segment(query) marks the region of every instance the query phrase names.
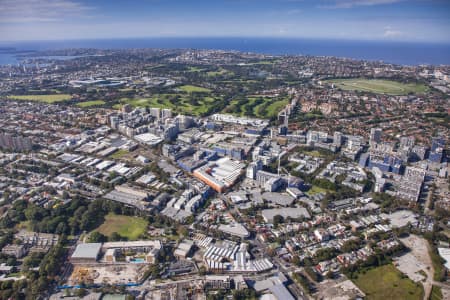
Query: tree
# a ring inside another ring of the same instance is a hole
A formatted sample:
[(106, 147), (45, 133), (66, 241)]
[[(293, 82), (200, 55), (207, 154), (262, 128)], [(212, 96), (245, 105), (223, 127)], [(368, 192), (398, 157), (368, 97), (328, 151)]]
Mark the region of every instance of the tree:
[(233, 300), (250, 300), (257, 299), (257, 296), (255, 290), (251, 289), (244, 289), (242, 290), (234, 290), (233, 293)]
[(83, 288), (79, 288), (76, 292), (77, 293), (75, 293), (77, 297), (82, 298), (88, 294), (87, 290)]
[(9, 257), (7, 260), (6, 264), (9, 266), (15, 266), (17, 262), (17, 261), (16, 257), (12, 256), (13, 257)]
[(91, 233), (89, 237), (89, 242), (94, 243), (102, 243), (107, 241), (107, 237), (101, 233), (97, 231), (95, 231)]
[(330, 279), (334, 279), (334, 273), (331, 271), (330, 271), (326, 273), (326, 278)]
[(284, 222), (284, 218), (280, 215), (275, 215), (273, 218), (273, 223), (275, 227), (276, 227), (280, 224)]
[(292, 260), (292, 264), (297, 265), (295, 266), (299, 266), (301, 265), (301, 261), (298, 255), (294, 255)]
[(321, 279), (320, 275), (316, 272), (314, 270), (312, 267), (307, 267), (306, 266), (305, 271), (309, 276), (310, 278), (316, 282), (319, 282)]
[(109, 240), (112, 241), (119, 241), (123, 240), (123, 238), (119, 233), (115, 232), (113, 232), (110, 237)]
[(200, 276), (206, 275), (207, 274), (207, 270), (205, 266), (202, 266), (200, 267), (198, 272)]
[(65, 297), (70, 297), (71, 296), (71, 292), (70, 289), (65, 289), (64, 294)]
[(358, 250), (361, 246), (361, 241), (358, 239), (354, 239), (344, 242), (344, 243), (341, 248), (341, 251), (344, 252), (349, 252)]
[(181, 237), (185, 237), (188, 236), (189, 232), (187, 228), (181, 225), (177, 227), (177, 231), (178, 235), (183, 236)]

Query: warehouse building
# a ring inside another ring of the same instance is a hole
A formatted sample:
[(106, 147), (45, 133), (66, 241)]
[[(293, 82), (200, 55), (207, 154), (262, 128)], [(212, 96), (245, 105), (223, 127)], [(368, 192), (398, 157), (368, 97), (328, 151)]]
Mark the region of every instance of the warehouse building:
[(193, 173), (194, 176), (205, 183), (216, 191), (221, 192), (232, 186), (239, 177), (245, 165), (242, 163), (234, 161), (227, 157), (225, 157), (216, 161), (208, 163), (208, 164), (197, 169)]
[(88, 263), (95, 263), (98, 259), (100, 255), (101, 251), (102, 244), (100, 243), (85, 243), (81, 244), (78, 244), (70, 259), (71, 262), (75, 264)]
[(272, 223), (275, 216), (278, 215), (282, 216), (284, 219), (289, 218), (296, 219), (300, 218), (304, 218), (309, 219), (310, 215), (306, 208), (300, 207), (297, 207), (293, 208), (286, 208), (272, 209), (268, 209), (262, 210), (262, 215), (266, 223)]

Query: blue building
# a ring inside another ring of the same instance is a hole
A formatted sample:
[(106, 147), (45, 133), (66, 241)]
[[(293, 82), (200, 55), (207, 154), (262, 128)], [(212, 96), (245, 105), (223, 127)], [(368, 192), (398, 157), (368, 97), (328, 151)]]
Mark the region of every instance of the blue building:
[(443, 152), (441, 149), (440, 152), (438, 147), (437, 151), (431, 152), (430, 152), (428, 160), (435, 163), (441, 163), (442, 161), (443, 156)]
[[(382, 161), (380, 160), (374, 160), (373, 158), (369, 158), (368, 165), (370, 169), (377, 167), (383, 172), (391, 172), (395, 174), (401, 174), (403, 170), (403, 166), (404, 164), (403, 160), (397, 157), (393, 156), (385, 156)], [(360, 166), (361, 164), (361, 158), (360, 160)]]
[(368, 165), (369, 158), (369, 154), (368, 153), (365, 153), (361, 154), (359, 161), (359, 165), (364, 168), (365, 167)]
[(217, 152), (218, 155), (223, 156), (228, 156), (232, 158), (237, 160), (241, 160), (245, 159), (245, 154), (243, 149), (237, 148), (228, 148), (216, 146), (215, 147), (214, 145), (213, 150)]
[(436, 137), (432, 139), (431, 153), (432, 152), (436, 152), (436, 150), (440, 148), (443, 149), (445, 146), (445, 140), (441, 137)]

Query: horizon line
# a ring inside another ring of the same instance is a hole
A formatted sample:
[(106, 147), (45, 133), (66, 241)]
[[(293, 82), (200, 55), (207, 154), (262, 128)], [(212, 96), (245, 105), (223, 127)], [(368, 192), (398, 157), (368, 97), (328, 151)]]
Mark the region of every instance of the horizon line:
[(290, 36), (271, 36), (266, 36), (150, 36), (128, 37), (110, 37), (88, 38), (79, 38), (57, 39), (31, 39), (9, 40), (0, 40), (0, 44), (7, 43), (36, 42), (56, 42), (85, 41), (108, 40), (129, 40), (152, 39), (268, 39), (291, 40), (306, 40), (329, 41), (356, 42), (388, 43), (409, 44), (429, 44), (450, 45), (450, 41), (436, 41), (414, 40), (404, 40), (382, 39), (365, 39), (345, 38), (323, 37), (312, 37)]

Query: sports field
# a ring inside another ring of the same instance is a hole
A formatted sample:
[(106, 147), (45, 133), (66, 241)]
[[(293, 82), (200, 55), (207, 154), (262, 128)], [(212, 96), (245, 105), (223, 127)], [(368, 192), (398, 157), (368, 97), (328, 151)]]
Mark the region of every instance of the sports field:
[(406, 95), (410, 93), (422, 93), (428, 90), (427, 86), (423, 84), (409, 83), (405, 84), (400, 82), (388, 80), (372, 79), (334, 79), (326, 81), (326, 82), (335, 84), (336, 88), (339, 88), (343, 90), (354, 90), (359, 91), (370, 92), (378, 94), (399, 95)]
[(106, 216), (103, 224), (93, 231), (99, 232), (106, 236), (110, 237), (113, 232), (117, 232), (120, 236), (125, 237), (129, 240), (137, 240), (141, 234), (145, 233), (148, 227), (148, 223), (145, 219), (138, 217), (134, 217), (115, 214), (111, 213)]
[(16, 95), (8, 96), (8, 99), (14, 100), (33, 101), (48, 103), (50, 104), (64, 101), (69, 100), (71, 99), (71, 95), (67, 94), (48, 94), (46, 95)]
[(366, 294), (366, 299), (370, 300), (399, 299), (422, 299), (424, 293), (423, 286), (419, 283), (415, 283), (405, 275), (405, 276), (391, 264), (368, 270), (364, 273), (358, 273), (358, 278), (352, 281)]

